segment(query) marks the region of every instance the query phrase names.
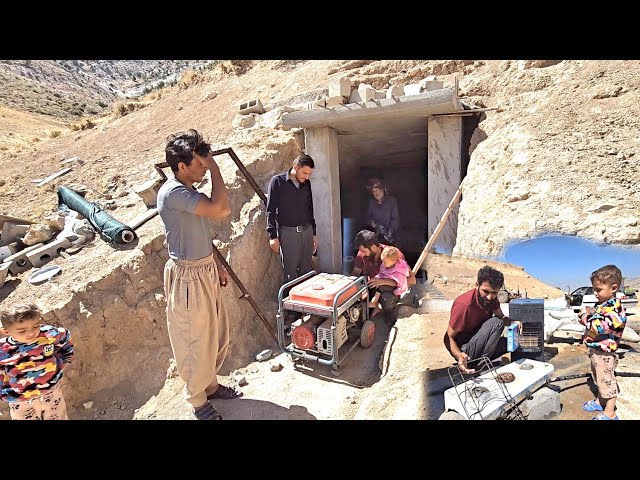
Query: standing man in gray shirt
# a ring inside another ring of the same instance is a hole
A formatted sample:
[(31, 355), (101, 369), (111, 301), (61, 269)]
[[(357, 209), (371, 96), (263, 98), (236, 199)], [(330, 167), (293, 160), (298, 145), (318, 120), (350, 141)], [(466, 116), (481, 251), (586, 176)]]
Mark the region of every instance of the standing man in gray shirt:
[[(222, 219), (230, 214), (228, 194), (218, 166), (213, 159), (210, 146), (196, 130), (191, 130), (170, 135), (167, 139), (165, 150), (166, 160), (174, 173), (175, 178), (169, 180), (160, 188), (157, 199), (158, 211), (163, 222), (170, 257), (164, 268), (164, 287), (167, 305), (167, 323), (169, 336), (179, 376), (185, 383), (185, 400), (191, 404), (197, 420), (222, 420), (221, 416), (210, 401), (216, 398), (232, 398), (242, 395), (238, 389), (218, 384), (217, 374), (223, 363), (229, 347), (229, 323), (221, 290), (227, 283), (227, 272), (214, 256), (208, 219)], [(208, 169), (211, 173), (211, 191), (210, 198), (194, 189), (193, 184), (202, 180)]]
[(312, 270), (312, 257), (317, 248), (316, 224), (314, 217), (311, 184), (309, 179), (314, 169), (314, 161), (309, 155), (303, 154), (294, 159), (292, 169), (271, 178), (268, 189), (267, 209), (267, 229), (270, 239), (270, 248), (275, 252), (280, 254), (284, 272), (284, 282), (286, 283)]

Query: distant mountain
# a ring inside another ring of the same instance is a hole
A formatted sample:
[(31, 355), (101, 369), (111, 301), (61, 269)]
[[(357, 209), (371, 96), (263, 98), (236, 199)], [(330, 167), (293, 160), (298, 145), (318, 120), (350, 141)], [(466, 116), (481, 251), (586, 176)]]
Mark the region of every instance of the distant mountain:
[(190, 68), (202, 68), (214, 61), (208, 60), (47, 60), (0, 60), (0, 105), (17, 110), (43, 114), (69, 120), (100, 113), (110, 108), (112, 103), (121, 98), (131, 98), (139, 96), (157, 86), (171, 83), (179, 79), (182, 72)]

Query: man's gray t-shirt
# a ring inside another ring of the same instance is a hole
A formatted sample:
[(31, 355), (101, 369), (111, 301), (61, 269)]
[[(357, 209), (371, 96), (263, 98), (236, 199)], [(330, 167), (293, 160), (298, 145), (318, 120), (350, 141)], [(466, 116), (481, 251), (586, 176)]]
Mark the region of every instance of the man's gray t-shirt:
[(179, 259), (198, 259), (206, 257), (212, 254), (212, 237), (210, 232), (208, 218), (203, 216), (198, 216), (193, 213), (199, 201), (203, 198), (209, 198), (203, 194), (188, 188), (174, 178), (166, 181), (159, 190), (157, 198), (158, 211), (164, 226), (170, 258)]

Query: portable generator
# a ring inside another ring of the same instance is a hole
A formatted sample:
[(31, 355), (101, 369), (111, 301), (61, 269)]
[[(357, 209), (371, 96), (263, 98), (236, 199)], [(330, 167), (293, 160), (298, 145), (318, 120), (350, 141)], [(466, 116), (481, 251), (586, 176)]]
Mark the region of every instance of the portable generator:
[(371, 347), (375, 336), (375, 325), (369, 318), (367, 281), (365, 277), (358, 277), (312, 271), (283, 285), (278, 294), (277, 332), (280, 349), (295, 359), (309, 360), (325, 365), (332, 366), (332, 372), (336, 373), (347, 356), (358, 344), (365, 348)]

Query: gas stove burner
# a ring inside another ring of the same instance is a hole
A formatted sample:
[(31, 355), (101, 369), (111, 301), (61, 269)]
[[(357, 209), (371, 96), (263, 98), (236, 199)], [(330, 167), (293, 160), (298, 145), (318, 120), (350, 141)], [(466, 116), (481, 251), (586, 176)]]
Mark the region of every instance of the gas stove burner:
[(513, 373), (509, 372), (503, 372), (499, 374), (498, 373), (497, 378), (498, 382), (503, 383), (509, 383), (514, 381), (515, 380), (515, 376)]
[(476, 386), (471, 389), (471, 393), (474, 398), (478, 398), (482, 395), (488, 392), (488, 389), (484, 387), (480, 386)]
[(519, 368), (523, 370), (530, 370), (534, 368), (533, 364), (527, 363), (523, 363)]

